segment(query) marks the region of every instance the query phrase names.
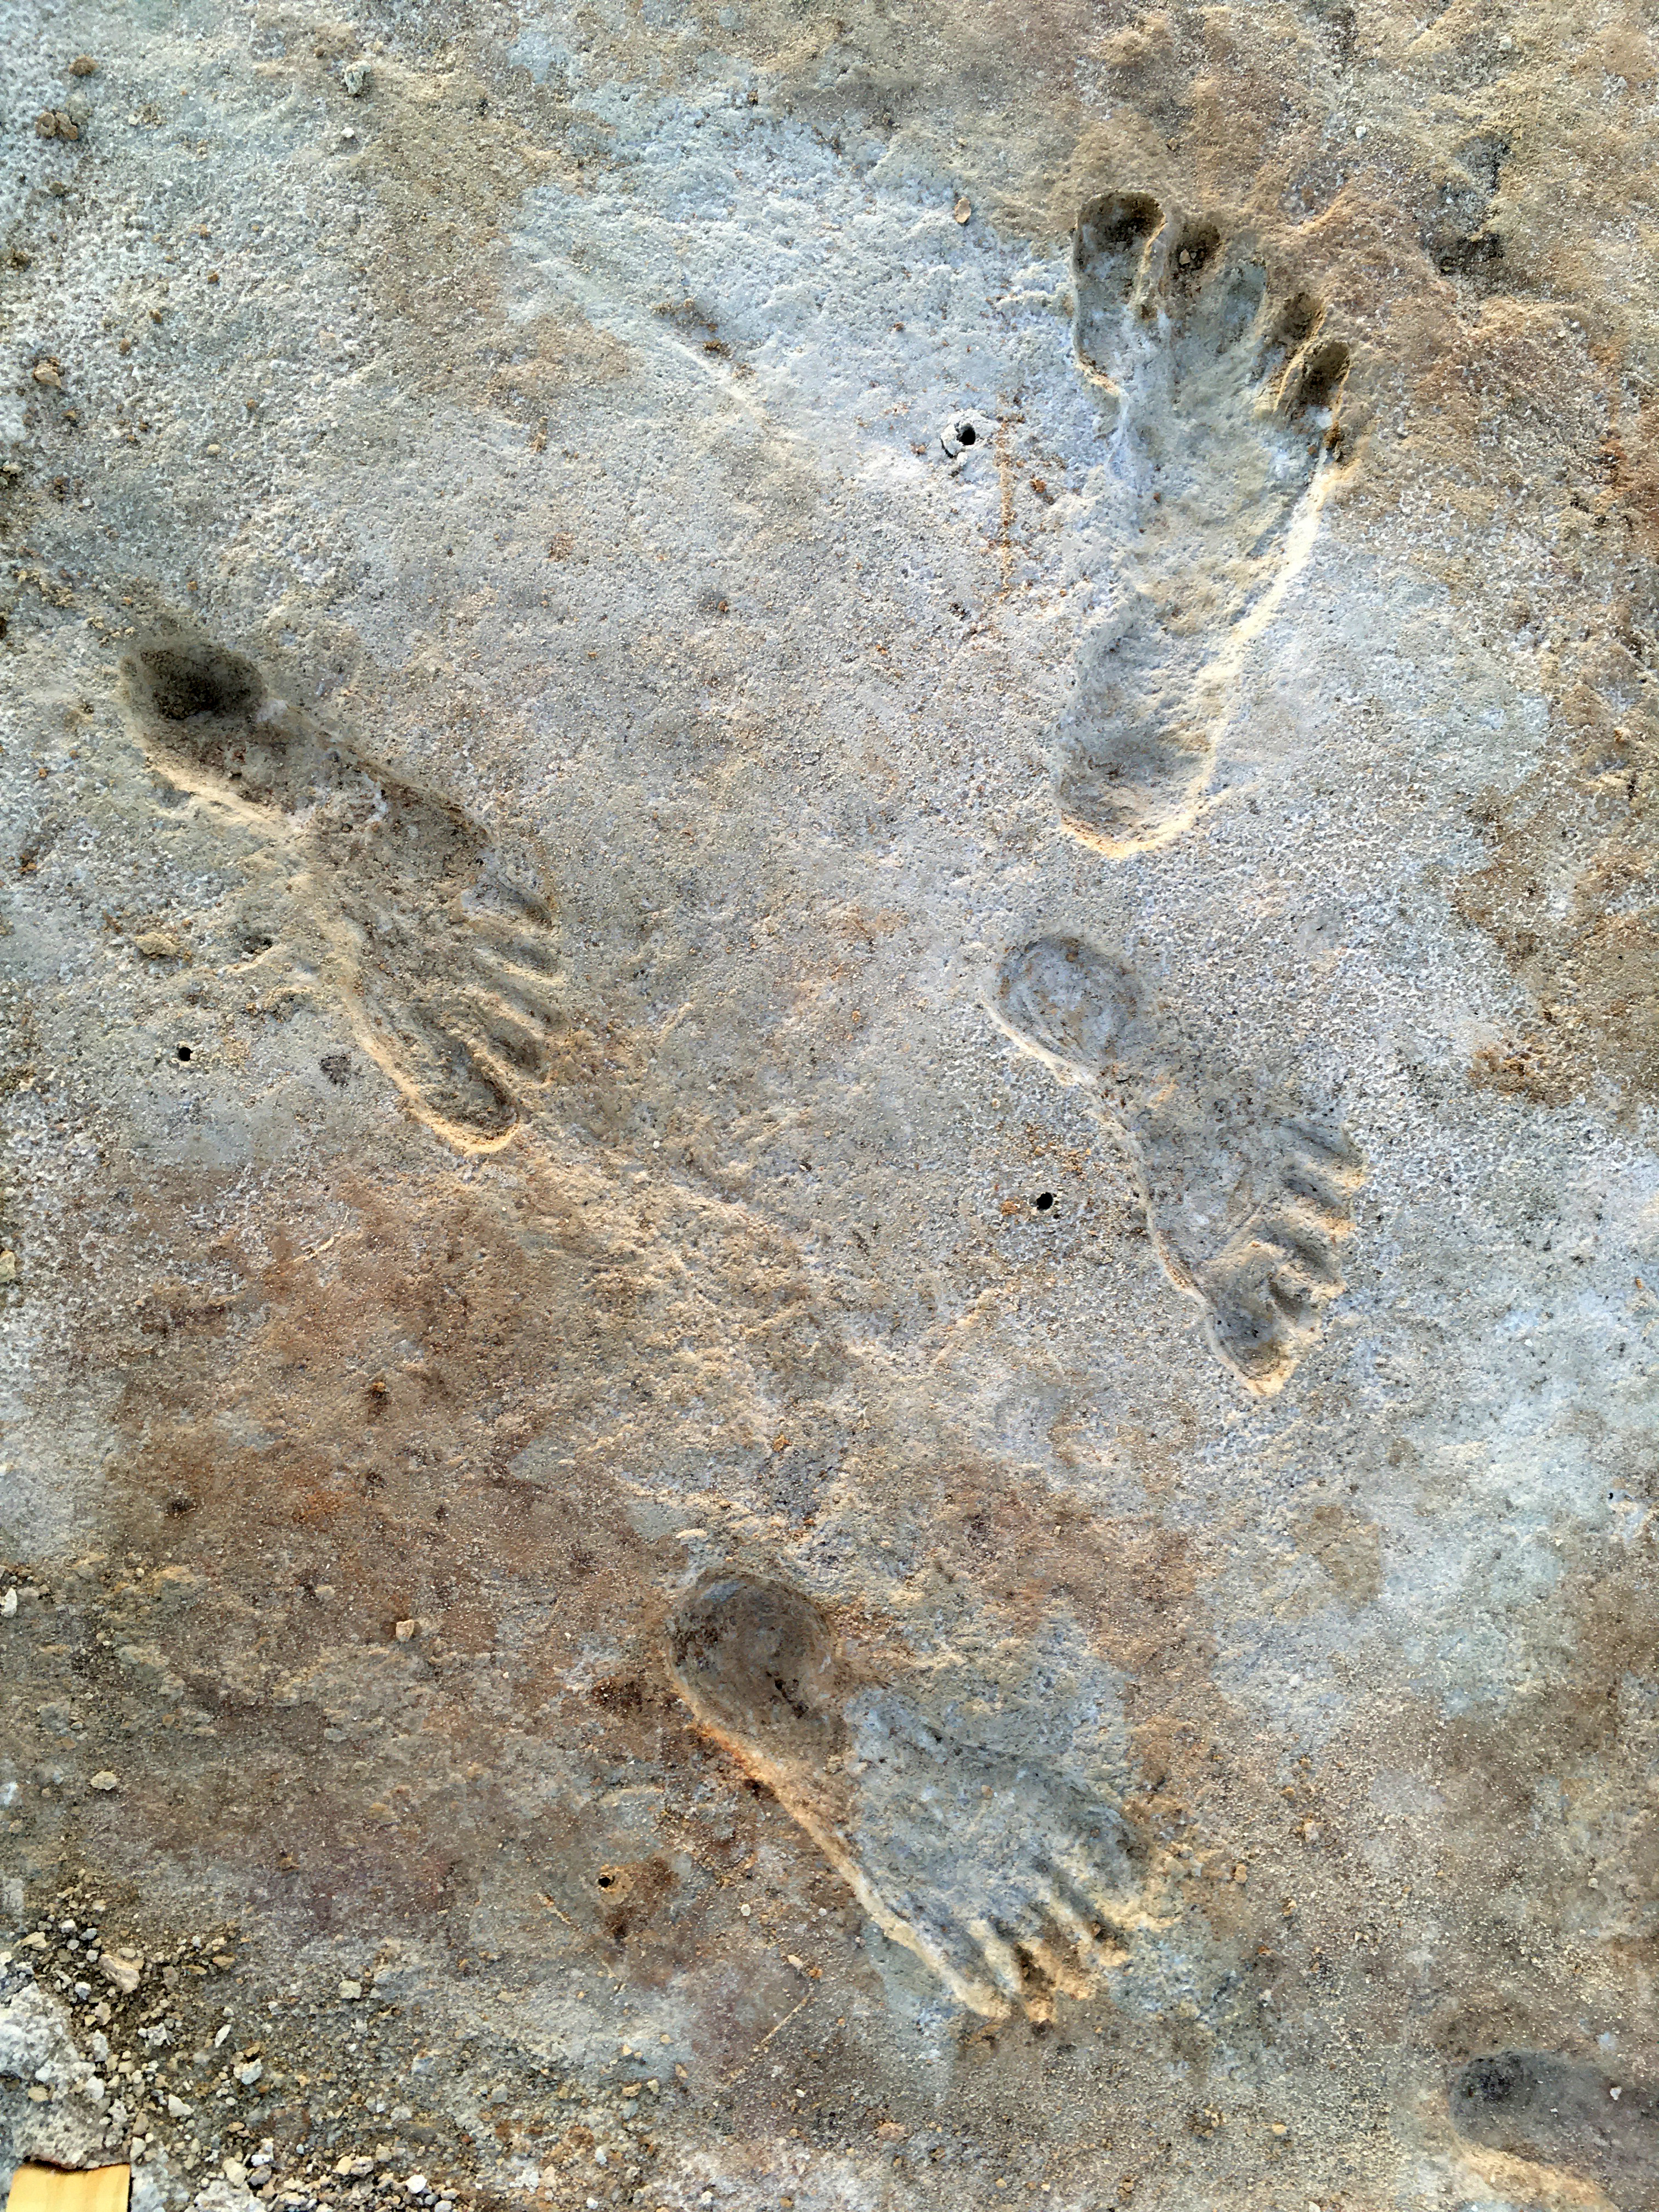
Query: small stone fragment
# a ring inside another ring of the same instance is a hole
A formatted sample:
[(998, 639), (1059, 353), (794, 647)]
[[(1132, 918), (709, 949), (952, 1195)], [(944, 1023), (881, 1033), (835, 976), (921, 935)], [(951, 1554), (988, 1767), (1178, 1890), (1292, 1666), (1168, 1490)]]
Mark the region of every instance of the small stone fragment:
[(964, 197), (957, 199), (953, 209), (953, 219), (959, 225), (964, 225), (970, 220), (972, 210), (969, 200)]
[(342, 1978), (339, 1984), (339, 1995), (343, 1999), (352, 2001), (360, 2000), (363, 1992), (361, 1982), (348, 1978)]
[(33, 379), (38, 384), (55, 389), (62, 389), (62, 378), (58, 365), (50, 360), (43, 360), (34, 365), (32, 372)]
[(47, 109), (40, 112), (35, 118), (34, 127), (36, 134), (45, 138), (51, 138), (57, 134), (58, 118), (54, 111)]
[[(13, 1618), (17, 1610), (17, 1591), (14, 1587), (7, 1589), (0, 1601), (0, 1617)], [(15, 1255), (0, 1252), (0, 1279), (9, 1279), (16, 1273)], [(9, 1274), (4, 1272), (4, 1263), (9, 1261), (12, 1263)]]
[(99, 64), (93, 56), (84, 53), (76, 57), (70, 65), (70, 75), (77, 77), (85, 77), (95, 73)]
[(342, 71), (342, 82), (348, 94), (354, 98), (362, 98), (368, 92), (372, 81), (372, 72), (367, 61), (358, 60), (347, 64)]
[(239, 2068), (236, 2072), (236, 2079), (245, 2087), (252, 2087), (263, 2077), (264, 2072), (263, 2060), (256, 2059)]
[(410, 1619), (396, 1622), (394, 1632), (396, 1640), (401, 1643), (405, 1643), (412, 1639), (416, 1632), (416, 1623)]
[(183, 957), (185, 948), (179, 939), (172, 933), (161, 929), (143, 932), (133, 939), (135, 948), (143, 957), (150, 959), (177, 958)]
[(89, 1778), (88, 1788), (101, 1792), (112, 1792), (118, 1787), (118, 1777), (110, 1770), (103, 1770)]
[(101, 1972), (124, 1995), (131, 1995), (137, 1990), (143, 1970), (143, 1956), (131, 1959), (122, 1958), (105, 1951), (100, 1962)]

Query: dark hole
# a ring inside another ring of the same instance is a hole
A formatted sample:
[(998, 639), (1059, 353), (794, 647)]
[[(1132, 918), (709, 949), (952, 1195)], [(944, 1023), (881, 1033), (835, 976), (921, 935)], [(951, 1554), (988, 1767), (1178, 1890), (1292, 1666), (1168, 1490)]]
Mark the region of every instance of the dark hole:
[(965, 422), (957, 426), (957, 439), (963, 447), (973, 445), (977, 442), (977, 434), (974, 424)]
[(192, 1057), (192, 1048), (186, 1044), (180, 1044), (177, 1048), (177, 1059), (182, 1062), (189, 1062)]
[(176, 1495), (167, 1501), (166, 1511), (169, 1517), (181, 1517), (194, 1510), (196, 1503), (194, 1498), (187, 1495)]
[(610, 1875), (603, 1874), (598, 1877), (598, 1886), (604, 1889), (607, 1889), (613, 1885), (615, 1877)]
[(1036, 1211), (1046, 1212), (1052, 1209), (1055, 1202), (1053, 1193), (1044, 1191), (1038, 1194), (1034, 1201)]

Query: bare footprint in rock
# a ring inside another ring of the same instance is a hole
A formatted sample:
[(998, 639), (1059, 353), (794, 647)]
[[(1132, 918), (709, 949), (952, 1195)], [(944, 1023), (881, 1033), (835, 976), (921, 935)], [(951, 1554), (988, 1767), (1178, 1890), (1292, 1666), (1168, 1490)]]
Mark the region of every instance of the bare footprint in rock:
[(1291, 1102), (1183, 1040), (1147, 1007), (1131, 973), (1122, 963), (1075, 937), (1048, 936), (1008, 955), (998, 974), (989, 1010), (1012, 1042), (1091, 1093), (1099, 1115), (1121, 1144), (1138, 1176), (1150, 1234), (1164, 1271), (1180, 1291), (1200, 1304), (1212, 1347), (1252, 1395), (1268, 1395), (1280, 1389), (1322, 1325), (1322, 1310), (1343, 1286), (1339, 1247), (1352, 1228), (1352, 1194), (1363, 1180), (1363, 1166), (1343, 1135), (1301, 1116)]
[(1160, 843), (1191, 823), (1211, 778), (1217, 732), (1231, 706), (1244, 646), (1261, 629), (1311, 547), (1338, 441), (1337, 412), (1350, 362), (1346, 347), (1323, 333), (1323, 308), (1305, 293), (1272, 297), (1262, 264), (1232, 250), (1207, 219), (1175, 220), (1146, 194), (1103, 194), (1083, 207), (1073, 237), (1074, 338), (1079, 368), (1111, 410), (1105, 528), (1121, 587), (1113, 605), (1085, 629), (1076, 644), (1073, 697), (1058, 732), (1054, 774), (1062, 821), (1077, 836), (1112, 856)]
[(321, 729), (268, 689), (253, 664), (177, 625), (160, 629), (122, 663), (126, 694), (150, 760), (174, 784), (252, 828), (276, 853), (331, 952), (332, 976), (362, 1049), (391, 1077), (421, 1120), (463, 1150), (498, 1146), (530, 1108), (548, 1064), (556, 939), (552, 913), (538, 888), (505, 875), (486, 831), (449, 801), (386, 769)]
[(1510, 2051), (1474, 2058), (1459, 2069), (1449, 2083), (1449, 2108), (1453, 2125), (1466, 2140), (1512, 2156), (1595, 2178), (1627, 2212), (1659, 2206), (1659, 2087), (1549, 2053)]
[(1143, 1920), (1130, 1839), (1115, 1809), (1079, 1791), (1042, 1758), (1019, 1759), (981, 1744), (902, 1689), (860, 1679), (841, 1657), (824, 1616), (805, 1597), (779, 1584), (733, 1572), (706, 1579), (669, 1626), (669, 1659), (674, 1682), (701, 1726), (774, 1795), (848, 1884), (883, 1933), (926, 1962), (963, 2005), (987, 2017), (1049, 2016), (1058, 1991), (1085, 1997), (1125, 1954), (1128, 1932)]

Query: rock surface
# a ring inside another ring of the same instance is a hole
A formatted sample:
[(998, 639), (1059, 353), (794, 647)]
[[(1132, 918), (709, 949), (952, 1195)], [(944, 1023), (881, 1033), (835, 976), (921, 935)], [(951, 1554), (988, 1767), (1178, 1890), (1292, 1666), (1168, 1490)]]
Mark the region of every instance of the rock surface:
[(307, 0), (76, 0), (9, 11), (6, 372), (0, 397), (4, 1423), (0, 1515), (0, 2158), (134, 2159), (139, 2209), (390, 2205), (1300, 2208), (1659, 2206), (1653, 1325), (1659, 1310), (1654, 139), (1659, 57), (1642, 10), (1579, 0), (1175, 6), (373, 0), (336, 15)]

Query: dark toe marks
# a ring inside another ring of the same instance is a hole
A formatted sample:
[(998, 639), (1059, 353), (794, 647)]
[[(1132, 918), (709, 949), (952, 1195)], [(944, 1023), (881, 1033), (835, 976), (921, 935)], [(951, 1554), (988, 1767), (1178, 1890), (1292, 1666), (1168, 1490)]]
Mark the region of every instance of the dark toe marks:
[(1333, 413), (1349, 373), (1351, 360), (1348, 348), (1338, 340), (1323, 341), (1310, 349), (1295, 366), (1291, 385), (1291, 411), (1299, 415)]
[(1298, 291), (1285, 301), (1270, 321), (1267, 331), (1263, 370), (1283, 364), (1303, 349), (1317, 327), (1322, 313), (1319, 306), (1306, 291)]
[(1162, 228), (1164, 211), (1156, 199), (1144, 193), (1103, 194), (1085, 204), (1079, 213), (1073, 246), (1073, 272), (1082, 278), (1097, 278), (1109, 266), (1121, 272), (1115, 280), (1121, 300), (1127, 301), (1146, 244)]
[(1316, 415), (1332, 420), (1351, 366), (1347, 346), (1319, 336), (1325, 308), (1305, 288), (1268, 305), (1266, 270), (1248, 251), (1230, 255), (1228, 240), (1214, 219), (1200, 214), (1167, 220), (1164, 209), (1149, 193), (1103, 193), (1085, 202), (1079, 211), (1072, 247), (1077, 353), (1109, 385), (1120, 373), (1126, 330), (1164, 316), (1189, 327), (1200, 352), (1225, 353), (1250, 342), (1255, 384), (1273, 392), (1282, 411), (1294, 421)]
[(1188, 296), (1196, 292), (1206, 271), (1211, 269), (1223, 250), (1221, 233), (1212, 222), (1199, 220), (1185, 222), (1175, 240), (1169, 258), (1168, 280), (1174, 289)]

